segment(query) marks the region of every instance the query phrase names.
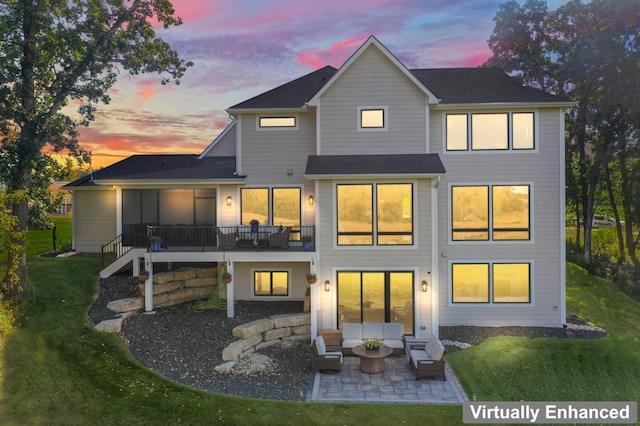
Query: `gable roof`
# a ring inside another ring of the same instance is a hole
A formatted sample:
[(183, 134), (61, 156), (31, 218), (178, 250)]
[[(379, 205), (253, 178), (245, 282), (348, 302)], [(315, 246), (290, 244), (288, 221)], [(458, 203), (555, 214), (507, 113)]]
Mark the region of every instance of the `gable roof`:
[(343, 176), (353, 177), (358, 176), (438, 176), (446, 173), (445, 168), (438, 154), (433, 153), (429, 154), (390, 154), (368, 155), (313, 155), (308, 157), (305, 173), (305, 178), (316, 179), (328, 179)]
[(162, 181), (183, 180), (241, 180), (245, 177), (235, 175), (236, 157), (205, 157), (199, 160), (198, 155), (187, 154), (189, 155), (134, 155), (105, 168), (95, 171), (89, 175), (67, 184), (65, 188), (89, 187), (98, 185), (103, 182), (139, 181), (137, 182), (152, 181), (157, 182)]
[(410, 73), (403, 63), (398, 60), (384, 45), (378, 41), (376, 37), (372, 35), (368, 38), (352, 56), (341, 66), (337, 73), (334, 74), (329, 82), (325, 85), (309, 100), (309, 104), (317, 106), (319, 99), (324, 93), (335, 81), (339, 79), (344, 72), (370, 47), (375, 47), (395, 65), (399, 71), (409, 78), (416, 86), (420, 90), (428, 97), (429, 103), (433, 104), (438, 103), (438, 100), (434, 94)]
[(308, 104), (313, 105), (330, 86), (357, 58), (367, 48), (373, 44), (377, 47), (430, 98), (430, 102), (438, 102), (439, 106), (467, 104), (534, 103), (551, 103), (560, 106), (571, 106), (575, 103), (563, 97), (550, 94), (521, 84), (518, 79), (511, 77), (499, 68), (452, 68), (430, 69), (408, 69), (372, 35), (347, 61), (339, 70), (331, 66), (327, 66), (228, 108), (228, 112), (253, 110), (276, 109), (303, 109)]
[(320, 69), (261, 94), (250, 99), (235, 105), (227, 109), (228, 113), (235, 110), (256, 109), (268, 108), (271, 109), (296, 109), (304, 107), (307, 101), (313, 97), (329, 80), (337, 71), (333, 66), (326, 66)]

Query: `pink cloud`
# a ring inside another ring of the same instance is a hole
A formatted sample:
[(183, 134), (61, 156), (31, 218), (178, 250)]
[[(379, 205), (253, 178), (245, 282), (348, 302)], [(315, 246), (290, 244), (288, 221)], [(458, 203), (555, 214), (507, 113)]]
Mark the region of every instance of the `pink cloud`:
[(474, 56), (467, 57), (452, 63), (452, 67), (476, 67), (482, 65), (491, 55), (490, 51), (489, 53), (484, 53), (478, 54)]
[(328, 64), (338, 66), (342, 64), (354, 51), (368, 36), (358, 36), (341, 41), (333, 44), (326, 49), (322, 50), (312, 49), (298, 54), (296, 59), (298, 63), (309, 66), (314, 69), (320, 68)]
[(138, 97), (140, 102), (143, 102), (147, 100), (155, 95), (155, 87), (149, 84), (144, 84), (139, 86), (138, 93)]

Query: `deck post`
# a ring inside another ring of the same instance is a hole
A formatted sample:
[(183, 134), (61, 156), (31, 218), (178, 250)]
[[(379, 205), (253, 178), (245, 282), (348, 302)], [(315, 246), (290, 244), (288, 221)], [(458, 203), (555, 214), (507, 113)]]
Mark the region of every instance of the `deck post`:
[(234, 308), (234, 289), (236, 284), (237, 278), (234, 273), (233, 264), (230, 259), (226, 259), (227, 272), (231, 273), (233, 278), (231, 283), (227, 285), (226, 291), (227, 297), (227, 317), (232, 319), (235, 315)]
[(149, 275), (145, 283), (145, 312), (153, 312), (153, 264), (151, 261), (151, 252), (147, 252), (145, 255), (145, 270), (149, 271)]

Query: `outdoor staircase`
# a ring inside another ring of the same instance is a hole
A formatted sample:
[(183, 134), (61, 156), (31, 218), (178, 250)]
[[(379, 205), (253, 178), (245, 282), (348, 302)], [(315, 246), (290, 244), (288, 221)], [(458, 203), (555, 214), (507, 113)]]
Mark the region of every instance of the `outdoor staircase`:
[(142, 248), (138, 248), (136, 249), (130, 249), (124, 254), (119, 257), (113, 262), (108, 265), (101, 270), (100, 275), (101, 278), (106, 278), (127, 268), (135, 258), (143, 257), (147, 250)]

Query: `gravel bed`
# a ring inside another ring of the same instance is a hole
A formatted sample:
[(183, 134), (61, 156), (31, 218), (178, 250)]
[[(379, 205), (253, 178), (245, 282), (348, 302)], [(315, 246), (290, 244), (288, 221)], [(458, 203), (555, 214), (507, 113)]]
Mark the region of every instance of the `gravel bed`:
[[(215, 367), (224, 363), (221, 357), (222, 350), (233, 341), (232, 330), (235, 326), (276, 314), (302, 312), (304, 302), (269, 302), (237, 301), (235, 305), (235, 318), (227, 318), (225, 310), (195, 311), (196, 302), (188, 302), (172, 307), (158, 309), (155, 314), (138, 314), (125, 319), (120, 336), (131, 353), (138, 361), (160, 374), (185, 385), (203, 390), (251, 398), (304, 401), (309, 391), (312, 374), (312, 351), (308, 342), (284, 343), (265, 348), (240, 361), (228, 372), (215, 371)], [(440, 328), (440, 338), (448, 343), (447, 350), (455, 350), (458, 342), (475, 344), (489, 337), (500, 336), (548, 337), (567, 338), (600, 338), (607, 334), (574, 315), (570, 314), (567, 321), (581, 328), (510, 327), (490, 327), (460, 326)], [(99, 297), (88, 312), (88, 319), (93, 325), (117, 316), (105, 307), (108, 301), (138, 296), (138, 280), (123, 274), (101, 279)]]

